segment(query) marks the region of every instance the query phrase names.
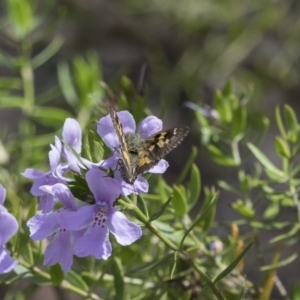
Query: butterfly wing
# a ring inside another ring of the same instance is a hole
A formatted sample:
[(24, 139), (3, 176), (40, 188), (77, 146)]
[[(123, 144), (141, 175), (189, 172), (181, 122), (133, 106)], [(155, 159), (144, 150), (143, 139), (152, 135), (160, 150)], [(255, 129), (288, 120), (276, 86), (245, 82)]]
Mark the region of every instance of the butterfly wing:
[(123, 179), (127, 178), (128, 181), (131, 181), (133, 177), (131, 163), (128, 146), (125, 137), (122, 124), (115, 110), (111, 107), (109, 107), (109, 111), (112, 121), (114, 127), (120, 144), (119, 151), (120, 155), (121, 153), (122, 160), (118, 161), (121, 167), (121, 171)]
[(139, 155), (139, 160), (138, 164), (136, 168), (136, 174), (142, 174), (147, 171), (152, 167), (156, 165), (159, 161), (161, 159), (180, 144), (183, 140), (190, 130), (188, 126), (179, 126), (181, 127), (176, 127), (168, 130), (159, 132), (154, 134), (145, 140), (143, 152), (142, 150)]

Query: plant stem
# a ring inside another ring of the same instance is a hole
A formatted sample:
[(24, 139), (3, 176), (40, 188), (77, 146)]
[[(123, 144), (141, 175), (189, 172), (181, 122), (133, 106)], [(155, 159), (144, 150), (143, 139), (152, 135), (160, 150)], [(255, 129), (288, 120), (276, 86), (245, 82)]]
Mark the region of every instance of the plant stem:
[[(102, 300), (101, 299), (98, 295), (84, 291), (81, 289), (73, 285), (69, 282), (65, 280), (63, 280), (60, 285), (60, 287), (75, 293), (85, 298), (86, 299), (98, 300)], [(51, 275), (43, 271), (39, 268), (37, 267), (33, 267), (29, 264), (24, 261), (20, 259), (19, 260), (20, 265), (22, 265), (26, 268), (30, 270), (32, 273), (48, 280), (51, 281)]]

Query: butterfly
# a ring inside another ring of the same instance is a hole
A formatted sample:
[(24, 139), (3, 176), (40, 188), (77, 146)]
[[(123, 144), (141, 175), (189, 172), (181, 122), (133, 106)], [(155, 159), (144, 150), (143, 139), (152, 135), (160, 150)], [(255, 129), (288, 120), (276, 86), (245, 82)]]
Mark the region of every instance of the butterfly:
[(145, 139), (139, 133), (124, 133), (122, 123), (121, 123), (116, 111), (111, 107), (109, 107), (110, 116), (120, 144), (118, 150), (121, 157), (118, 162), (123, 180), (128, 183), (133, 184), (138, 176), (146, 172), (155, 165), (167, 154), (179, 145), (183, 140), (190, 130), (188, 126), (180, 126), (167, 130), (158, 132)]

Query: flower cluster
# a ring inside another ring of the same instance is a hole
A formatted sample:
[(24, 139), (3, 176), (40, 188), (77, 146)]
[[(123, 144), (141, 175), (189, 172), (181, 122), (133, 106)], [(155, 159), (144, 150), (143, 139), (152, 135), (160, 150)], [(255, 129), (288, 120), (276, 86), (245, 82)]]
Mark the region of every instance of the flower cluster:
[(14, 216), (11, 215), (3, 205), (6, 195), (6, 191), (2, 185), (0, 185), (0, 274), (6, 273), (14, 269), (17, 263), (11, 256), (9, 251), (5, 247), (5, 245), (12, 236), (16, 233), (18, 229), (18, 225), (17, 221)]
[[(56, 137), (49, 153), (50, 171), (44, 172), (34, 169), (26, 169), (22, 176), (35, 180), (31, 189), (31, 195), (39, 197), (39, 213), (30, 219), (27, 224), (30, 228), (31, 238), (35, 240), (50, 239), (45, 252), (44, 265), (53, 265), (60, 262), (64, 272), (69, 272), (73, 262), (73, 255), (80, 257), (91, 255), (98, 259), (106, 259), (111, 255), (112, 249), (109, 239), (109, 231), (115, 236), (117, 242), (122, 245), (129, 245), (141, 237), (142, 232), (140, 227), (127, 219), (125, 215), (112, 205), (120, 195), (127, 195), (134, 192), (139, 193), (148, 191), (148, 183), (143, 177), (139, 176), (132, 186), (124, 182), (117, 167), (119, 155), (114, 149), (120, 145), (110, 117), (106, 116), (100, 119), (97, 125), (97, 132), (106, 144), (115, 153), (109, 158), (100, 162), (91, 162), (81, 156), (82, 141), (82, 131), (76, 120), (68, 118), (65, 122), (62, 134), (62, 141)], [(78, 202), (69, 188), (73, 181), (71, 173), (83, 175), (90, 193), (94, 200), (92, 205), (85, 202)], [(162, 122), (155, 117), (148, 117), (140, 125), (139, 132), (142, 136), (146, 137), (162, 129)], [(118, 115), (124, 127), (124, 132), (134, 132), (136, 127), (133, 117), (128, 111), (121, 111)], [(155, 173), (163, 173), (169, 165), (162, 159), (159, 164), (150, 170)], [(114, 178), (108, 176), (104, 169), (115, 169)], [(55, 202), (60, 202), (61, 208), (55, 210)]]

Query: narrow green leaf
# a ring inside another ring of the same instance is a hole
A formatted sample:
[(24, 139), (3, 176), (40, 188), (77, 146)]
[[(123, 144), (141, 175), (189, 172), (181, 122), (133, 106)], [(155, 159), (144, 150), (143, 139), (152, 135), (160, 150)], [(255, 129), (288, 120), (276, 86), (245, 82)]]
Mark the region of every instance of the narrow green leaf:
[(233, 113), (233, 117), (231, 125), (231, 134), (232, 138), (234, 138), (241, 134), (245, 129), (247, 121), (247, 112), (245, 107), (243, 106), (238, 106), (236, 110)]
[(254, 212), (253, 208), (248, 205), (245, 204), (242, 200), (238, 199), (236, 202), (231, 205), (233, 209), (234, 209), (240, 214), (244, 217), (247, 218), (252, 218), (255, 214), (255, 210)]
[(146, 264), (145, 265), (131, 270), (126, 272), (127, 273), (133, 273), (144, 272), (152, 269), (160, 265), (164, 262), (168, 260), (169, 259), (174, 256), (174, 253), (169, 253), (160, 259), (150, 263)]
[(61, 88), (63, 94), (67, 102), (71, 107), (75, 108), (79, 105), (79, 100), (73, 82), (68, 64), (66, 62), (62, 62), (58, 64), (58, 76), (59, 84)]
[(295, 253), (293, 254), (284, 260), (281, 261), (277, 263), (261, 267), (260, 270), (262, 271), (266, 271), (279, 268), (285, 266), (289, 264), (298, 258), (298, 253)]
[(5, 52), (1, 49), (0, 50), (0, 65), (6, 66), (7, 67), (11, 69), (14, 69), (16, 65), (16, 59), (11, 56)]
[(282, 121), (280, 110), (278, 106), (277, 106), (275, 111), (275, 115), (277, 123), (277, 125), (281, 134), (285, 139), (287, 138), (287, 134), (283, 124), (283, 119)]
[(16, 107), (19, 108), (23, 108), (24, 106), (24, 98), (18, 97), (12, 97), (8, 96), (10, 97), (1, 97), (0, 106), (0, 107), (5, 108), (12, 108)]
[(188, 185), (189, 195), (188, 203), (190, 208), (193, 208), (195, 204), (196, 204), (200, 194), (201, 188), (201, 177), (200, 172), (196, 164), (193, 164), (191, 170), (190, 180)]
[(117, 257), (114, 257), (112, 263), (112, 273), (114, 277), (114, 283), (116, 296), (115, 297), (116, 300), (121, 300), (125, 299), (125, 287), (123, 277), (124, 279), (124, 273), (121, 260)]
[(231, 94), (232, 94), (234, 85), (234, 81), (233, 79), (229, 79), (226, 83), (222, 90), (222, 94), (227, 97), (228, 96)]
[(276, 175), (282, 178), (285, 178), (285, 173), (280, 170), (273, 165), (273, 164), (257, 147), (250, 143), (248, 143), (248, 146), (251, 151), (253, 154), (261, 163), (267, 169)]
[(59, 286), (63, 280), (64, 278), (64, 273), (61, 268), (60, 264), (56, 264), (52, 266), (51, 265), (49, 272), (51, 277), (51, 281), (54, 286)]
[(174, 274), (176, 270), (178, 259), (178, 252), (176, 252), (178, 251), (174, 252), (174, 263), (171, 271), (170, 278), (171, 279), (173, 279)]
[(198, 151), (197, 147), (193, 146), (192, 149), (191, 154), (190, 154), (188, 159), (181, 173), (175, 183), (178, 184), (179, 184), (184, 180), (188, 173), (196, 157), (197, 157)]
[(68, 117), (72, 117), (72, 116), (68, 111), (61, 109), (53, 107), (41, 107), (35, 106), (34, 110), (32, 114), (32, 117), (40, 123), (46, 126), (57, 128), (61, 127), (64, 122)]
[(279, 203), (270, 203), (265, 211), (263, 215), (263, 218), (269, 219), (273, 218), (278, 215), (279, 211), (280, 211), (280, 207)]
[(220, 187), (227, 191), (233, 192), (239, 194), (240, 194), (240, 191), (236, 188), (224, 181), (218, 181), (218, 183), (219, 187)]
[(189, 234), (194, 228), (196, 226), (201, 222), (205, 220), (204, 219), (215, 203), (218, 196), (217, 193), (211, 200), (205, 208), (200, 213), (199, 217), (196, 218), (191, 226), (187, 230), (184, 234), (184, 235), (180, 243), (180, 244), (179, 248), (182, 249), (184, 242), (186, 238)]
[(63, 38), (59, 36), (55, 36), (54, 38), (46, 48), (32, 59), (32, 66), (34, 69), (37, 68), (46, 62), (60, 49), (63, 44)]
[[(14, 77), (4, 77), (4, 76), (0, 78), (0, 90), (5, 90), (9, 91), (14, 89), (15, 90), (21, 90), (22, 88), (22, 81), (20, 78)], [(2, 102), (2, 97), (1, 100)]]
[(300, 231), (299, 226), (297, 223), (296, 225), (291, 228), (288, 232), (278, 236), (270, 240), (270, 243), (274, 243), (293, 236), (299, 232)]
[(300, 300), (300, 285), (296, 283), (293, 283), (291, 289), (291, 300)]
[(187, 212), (188, 211), (188, 207), (187, 203), (186, 194), (183, 186), (181, 186), (173, 185), (173, 196), (172, 200), (173, 206), (175, 210), (175, 215), (179, 217), (180, 217), (184, 216)]
[(214, 284), (219, 281), (230, 273), (236, 266), (246, 253), (249, 249), (252, 246), (253, 242), (249, 244), (238, 256), (229, 266), (218, 275), (216, 277), (213, 281)]
[(287, 105), (284, 105), (284, 111), (285, 117), (287, 124), (287, 126), (290, 132), (295, 132), (297, 130), (298, 126), (298, 121), (295, 113), (291, 106)]
[(138, 195), (137, 198), (137, 205), (139, 209), (143, 212), (147, 219), (148, 217), (149, 219), (149, 214), (146, 202), (145, 201), (143, 196), (142, 195)]
[(155, 212), (150, 216), (149, 221), (150, 222), (159, 218), (164, 212), (167, 207), (171, 201), (173, 197), (172, 195), (167, 201), (158, 208), (157, 208)]
[(72, 270), (70, 270), (65, 276), (66, 281), (67, 281), (72, 285), (76, 286), (78, 288), (88, 292), (89, 290), (89, 288), (85, 282), (81, 277), (81, 276)]
[(275, 142), (275, 149), (278, 155), (284, 158), (291, 158), (291, 153), (288, 145), (285, 140), (280, 137), (276, 137)]
[(6, 2), (8, 15), (10, 19), (15, 34), (17, 38), (22, 39), (32, 30), (34, 24), (33, 19), (33, 14), (31, 5), (31, 1), (25, 0), (7, 0)]
[(218, 112), (221, 120), (226, 123), (231, 123), (232, 119), (232, 111), (229, 97), (224, 97), (220, 91), (218, 91), (215, 93), (214, 100), (214, 106), (215, 108)]

